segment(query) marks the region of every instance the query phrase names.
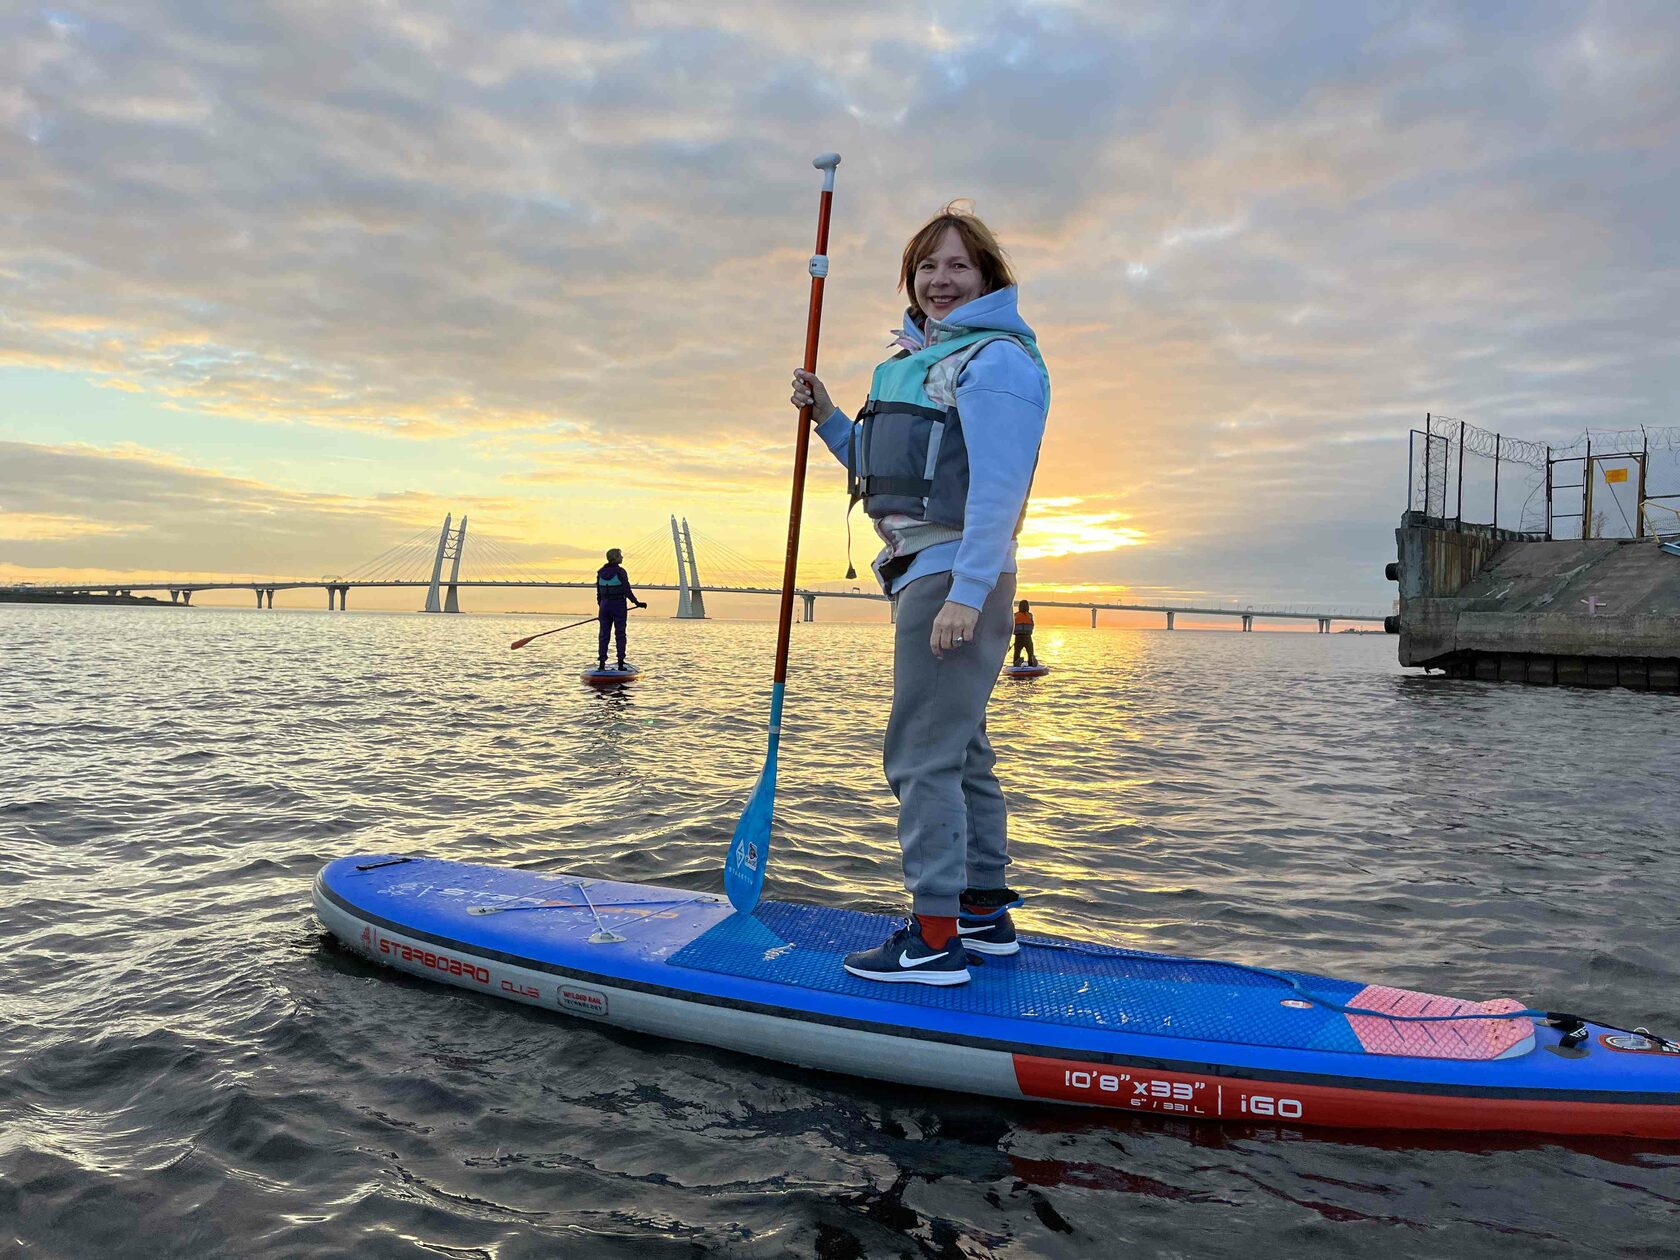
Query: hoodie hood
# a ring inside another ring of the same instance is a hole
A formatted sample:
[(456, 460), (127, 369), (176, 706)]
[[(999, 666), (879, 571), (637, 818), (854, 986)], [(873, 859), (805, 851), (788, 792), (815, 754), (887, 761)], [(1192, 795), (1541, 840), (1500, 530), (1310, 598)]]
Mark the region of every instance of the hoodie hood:
[(944, 321), (925, 318), (919, 322), (914, 314), (907, 309), (903, 327), (897, 331), (896, 343), (912, 351), (973, 331), (997, 331), (1036, 341), (1035, 331), (1020, 317), (1017, 306), (1018, 286), (1007, 286), (976, 299), (956, 309)]

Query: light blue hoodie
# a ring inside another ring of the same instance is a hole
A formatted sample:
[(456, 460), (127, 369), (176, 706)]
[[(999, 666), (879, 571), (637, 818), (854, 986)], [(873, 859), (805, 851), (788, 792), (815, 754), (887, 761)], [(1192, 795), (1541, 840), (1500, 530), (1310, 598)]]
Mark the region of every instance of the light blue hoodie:
[[(957, 383), (956, 396), (969, 463), (969, 483), (962, 538), (929, 546), (915, 555), (908, 569), (891, 586), (894, 594), (921, 577), (949, 571), (954, 575), (949, 600), (979, 610), (1003, 573), (1016, 571), (1015, 526), (1030, 490), (1050, 401), (1037, 365), (1019, 345), (1001, 340), (986, 344), (965, 367)], [(1009, 286), (978, 298), (954, 311), (937, 325), (962, 331), (985, 329), (1035, 337), (1017, 311), (1017, 287)], [(854, 422), (837, 407), (816, 431), (844, 466)], [(907, 316), (903, 332), (913, 349), (924, 343), (924, 330)]]

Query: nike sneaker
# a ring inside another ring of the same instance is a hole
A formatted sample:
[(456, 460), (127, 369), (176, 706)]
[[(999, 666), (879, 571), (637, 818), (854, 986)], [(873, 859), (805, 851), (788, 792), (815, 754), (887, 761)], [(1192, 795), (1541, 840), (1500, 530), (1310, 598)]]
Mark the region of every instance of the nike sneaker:
[(954, 937), (943, 949), (937, 950), (925, 943), (913, 918), (908, 920), (880, 947), (847, 955), (843, 964), (847, 973), (869, 980), (945, 986), (967, 983), (970, 979), (964, 950)]
[(1005, 956), (1016, 954), (1020, 947), (1009, 910), (1023, 904), (1023, 899), (1010, 889), (977, 891), (969, 890), (963, 894), (957, 924), (958, 935), (965, 950), (984, 955)]

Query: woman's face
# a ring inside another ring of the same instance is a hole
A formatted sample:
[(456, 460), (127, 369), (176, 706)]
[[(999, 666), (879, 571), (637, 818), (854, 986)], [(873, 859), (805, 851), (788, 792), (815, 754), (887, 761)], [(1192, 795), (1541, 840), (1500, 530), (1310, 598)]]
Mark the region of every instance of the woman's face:
[(955, 227), (948, 227), (931, 253), (917, 264), (914, 279), (914, 294), (918, 307), (930, 318), (940, 321), (957, 308), (982, 295), (982, 277)]

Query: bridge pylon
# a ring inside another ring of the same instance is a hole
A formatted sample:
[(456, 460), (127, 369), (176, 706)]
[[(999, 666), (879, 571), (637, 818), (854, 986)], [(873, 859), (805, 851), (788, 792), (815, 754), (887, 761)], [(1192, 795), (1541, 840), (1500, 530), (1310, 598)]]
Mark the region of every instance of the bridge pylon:
[[(440, 534), (424, 610), (428, 613), (459, 613), (458, 588), (459, 571), (466, 533), (467, 519), (464, 515), (458, 529), (452, 528), (452, 513), (446, 515)], [(440, 600), (443, 563), (446, 558), (453, 561), (446, 600)]]
[(677, 518), (672, 516), (672, 530), (677, 559), (679, 596), (676, 617), (680, 619), (706, 619), (703, 592), (699, 581), (692, 539), (687, 520), (683, 518), (679, 532)]
[(678, 619), (692, 619), (694, 615), (692, 611), (682, 540), (677, 518), (674, 514), (670, 518), (670, 524), (677, 565), (677, 585), (678, 591), (677, 610), (674, 616)]

